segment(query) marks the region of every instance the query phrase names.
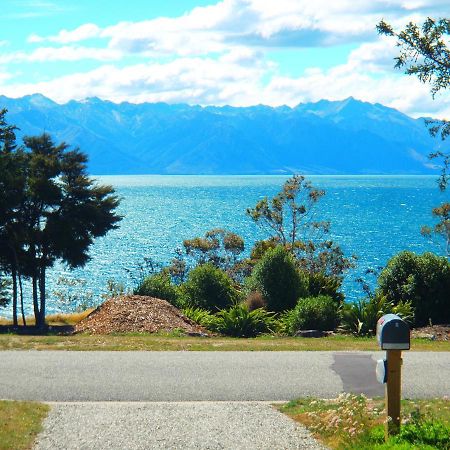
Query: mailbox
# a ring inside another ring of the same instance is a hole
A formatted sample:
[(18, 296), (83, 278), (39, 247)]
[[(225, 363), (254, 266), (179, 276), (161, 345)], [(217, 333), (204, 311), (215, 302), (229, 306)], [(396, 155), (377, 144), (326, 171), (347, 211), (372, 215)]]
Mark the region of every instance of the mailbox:
[(377, 323), (377, 340), (382, 350), (410, 350), (410, 332), (408, 324), (398, 316), (394, 314), (386, 314), (379, 319)]

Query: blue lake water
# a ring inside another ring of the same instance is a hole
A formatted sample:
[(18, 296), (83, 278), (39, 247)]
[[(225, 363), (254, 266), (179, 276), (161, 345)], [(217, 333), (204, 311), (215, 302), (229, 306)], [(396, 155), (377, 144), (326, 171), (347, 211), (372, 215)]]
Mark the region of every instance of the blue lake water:
[[(272, 196), (280, 190), (287, 176), (97, 176), (99, 182), (113, 185), (122, 200), (119, 211), (124, 217), (118, 229), (97, 240), (91, 249), (92, 259), (84, 268), (69, 272), (59, 265), (52, 270), (50, 275), (48, 309), (56, 309), (51, 293), (56, 279), (63, 274), (87, 280), (86, 289), (91, 290), (100, 302), (100, 294), (106, 291), (107, 279), (113, 279), (132, 288), (133, 281), (126, 269), (134, 271), (145, 256), (163, 263), (168, 262), (174, 255), (174, 249), (181, 246), (183, 239), (203, 235), (205, 231), (217, 227), (227, 228), (243, 236), (248, 253), (255, 240), (265, 237), (245, 213), (246, 208), (254, 206), (263, 196)], [(425, 251), (443, 252), (440, 247), (421, 236), (420, 229), (422, 225), (432, 223), (431, 209), (444, 200), (445, 195), (439, 192), (434, 176), (310, 176), (313, 186), (326, 190), (326, 194), (317, 205), (317, 219), (331, 221), (331, 238), (341, 246), (347, 255), (358, 255), (357, 267), (346, 276), (343, 289), (347, 299), (351, 301), (361, 296), (360, 288), (353, 280), (369, 267), (381, 266), (397, 252), (406, 249), (421, 253)]]

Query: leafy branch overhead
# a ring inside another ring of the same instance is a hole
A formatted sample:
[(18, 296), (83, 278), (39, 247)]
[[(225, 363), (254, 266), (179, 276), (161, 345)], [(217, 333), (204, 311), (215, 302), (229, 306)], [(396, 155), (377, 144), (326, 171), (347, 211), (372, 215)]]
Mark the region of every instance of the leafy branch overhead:
[[(450, 85), (450, 50), (449, 46), (450, 32), (450, 19), (444, 18), (437, 20), (429, 18), (420, 26), (410, 21), (401, 32), (396, 32), (391, 25), (382, 20), (377, 26), (377, 30), (380, 34), (396, 38), (400, 52), (396, 59), (395, 68), (405, 68), (405, 74), (417, 76), (420, 81), (431, 85), (431, 93), (434, 98), (439, 91), (448, 89)], [(450, 257), (450, 221), (449, 216), (450, 204), (447, 202), (433, 209), (433, 215), (440, 221), (433, 227), (422, 227), (422, 234), (429, 236), (433, 233), (444, 238), (446, 256)], [(441, 160), (441, 171), (438, 181), (439, 190), (445, 191), (450, 179), (449, 169), (450, 165), (450, 152), (443, 150), (437, 150), (429, 154), (430, 160)], [(427, 125), (432, 136), (440, 135), (441, 139), (445, 140), (450, 134), (450, 122), (446, 120), (428, 120)]]
[(447, 46), (448, 38), (446, 37), (450, 35), (450, 20), (445, 18), (436, 21), (429, 17), (420, 27), (411, 21), (400, 33), (395, 32), (391, 25), (382, 20), (377, 26), (377, 31), (381, 34), (397, 38), (397, 44), (400, 48), (400, 52), (396, 59), (395, 68), (406, 68), (405, 72), (409, 75), (416, 75), (421, 82), (431, 84), (431, 92), (434, 98), (436, 93), (442, 89), (446, 89), (450, 83), (450, 51)]

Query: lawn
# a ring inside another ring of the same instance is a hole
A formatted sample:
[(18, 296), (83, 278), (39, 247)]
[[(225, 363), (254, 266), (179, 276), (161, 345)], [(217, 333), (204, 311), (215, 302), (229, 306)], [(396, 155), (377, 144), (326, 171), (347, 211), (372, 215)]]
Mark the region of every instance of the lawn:
[(37, 434), (42, 430), (42, 422), (50, 409), (48, 405), (32, 402), (4, 401), (0, 401), (0, 450), (20, 450), (31, 449)]
[(300, 399), (278, 407), (280, 411), (306, 426), (318, 440), (333, 449), (351, 449), (355, 450), (376, 449), (415, 449), (420, 450), (431, 449), (450, 450), (450, 399), (421, 400), (402, 400), (402, 427), (399, 436), (393, 437), (385, 444), (384, 439), (384, 425), (386, 418), (384, 408), (384, 399), (369, 399), (365, 397), (348, 394), (342, 394), (336, 399), (329, 400), (313, 399)]
[[(181, 336), (176, 333), (168, 334), (132, 334), (98, 335), (79, 334), (71, 335), (23, 335), (6, 333), (0, 335), (0, 350), (76, 350), (93, 351), (97, 350), (110, 351), (127, 351), (136, 350), (159, 351), (374, 351), (379, 350), (375, 338), (366, 338), (343, 335), (337, 335), (320, 338), (309, 338), (266, 336), (251, 339), (218, 337), (199, 337)], [(432, 341), (425, 339), (412, 339), (411, 346), (411, 351), (450, 351), (450, 341)]]

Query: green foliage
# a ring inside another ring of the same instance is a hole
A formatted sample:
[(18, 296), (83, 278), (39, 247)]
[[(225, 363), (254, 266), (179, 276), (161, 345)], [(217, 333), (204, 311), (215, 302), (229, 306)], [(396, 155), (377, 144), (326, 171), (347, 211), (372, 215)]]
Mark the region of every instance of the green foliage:
[(322, 272), (328, 275), (340, 276), (348, 269), (353, 266), (353, 259), (345, 257), (340, 247), (332, 241), (323, 238), (330, 230), (330, 222), (314, 220), (314, 216), (318, 201), (325, 195), (325, 191), (314, 188), (310, 182), (304, 176), (295, 175), (284, 183), (281, 191), (270, 200), (266, 197), (258, 202), (254, 208), (248, 208), (247, 213), (256, 224), (270, 235), (268, 239), (256, 243), (250, 256), (254, 261), (262, 258), (266, 251), (279, 243), (294, 255), (299, 269), (310, 272)]
[(405, 29), (397, 34), (390, 25), (382, 20), (377, 26), (378, 33), (397, 38), (397, 43), (400, 48), (400, 52), (399, 56), (395, 58), (396, 61), (395, 68), (405, 68), (405, 73), (409, 75), (416, 75), (418, 79), (424, 83), (430, 83), (433, 96), (441, 89), (446, 89), (450, 84), (450, 50), (448, 47), (448, 37), (450, 34), (450, 20), (445, 18), (435, 21), (434, 19), (428, 18), (420, 28), (416, 23), (410, 22), (406, 25)]
[(45, 326), (46, 290), (46, 272), (58, 259), (72, 268), (83, 266), (89, 259), (88, 251), (95, 238), (103, 236), (110, 230), (116, 228), (121, 217), (114, 213), (119, 201), (111, 186), (97, 185), (87, 174), (87, 156), (78, 149), (70, 150), (66, 142), (56, 145), (48, 134), (24, 138), (25, 148), (16, 148), (15, 144), (14, 127), (6, 127), (4, 119), (5, 111), (0, 111), (0, 189), (5, 187), (0, 203), (0, 263), (3, 269), (10, 274), (13, 282), (14, 300), (13, 305), (17, 304), (17, 279), (20, 287), (22, 278), (32, 278), (32, 297), (36, 324), (40, 327)]
[(272, 238), (264, 240), (256, 241), (251, 251), (251, 255), (250, 256), (251, 260), (258, 261), (261, 259), (268, 250), (273, 249), (277, 246), (277, 239)]
[(393, 449), (400, 450), (441, 450), (450, 449), (450, 434), (448, 404), (448, 400), (440, 399), (422, 401), (418, 400), (412, 400), (402, 401), (402, 425), (398, 435), (392, 436), (385, 443), (384, 428), (385, 412), (383, 399), (367, 399), (364, 395), (340, 394), (338, 398), (329, 400), (317, 399), (300, 399), (284, 405), (281, 410), (305, 425), (326, 445), (330, 448), (353, 450)]
[(339, 291), (342, 285), (342, 281), (340, 277), (333, 276), (329, 276), (321, 272), (306, 272), (305, 274), (308, 280), (308, 297), (327, 296), (332, 297), (334, 301), (339, 304), (343, 302), (344, 298), (344, 294)]
[(187, 306), (182, 311), (184, 315), (193, 321), (204, 327), (209, 329), (211, 326), (211, 324), (214, 320), (214, 316), (208, 311), (202, 308), (197, 307)]
[[(449, 45), (450, 29), (450, 19), (444, 18), (437, 20), (428, 17), (421, 26), (410, 21), (401, 32), (395, 32), (392, 26), (382, 20), (377, 26), (378, 33), (397, 38), (397, 45), (400, 49), (399, 56), (395, 58), (396, 62), (395, 67), (405, 69), (406, 74), (415, 76), (424, 83), (431, 84), (431, 91), (433, 98), (438, 91), (447, 89), (450, 85), (450, 49)], [(450, 258), (450, 221), (449, 214), (450, 206), (448, 202), (438, 207), (433, 209), (433, 215), (439, 219), (439, 223), (432, 228), (428, 226), (422, 227), (422, 234), (427, 235), (433, 234), (444, 238), (445, 246), (445, 255)], [(446, 191), (450, 178), (450, 152), (439, 150), (428, 155), (430, 160), (441, 160), (441, 172), (438, 180), (439, 190)], [(432, 136), (440, 135), (441, 139), (445, 140), (450, 134), (450, 121), (444, 120), (428, 120), (427, 125)]]
[(450, 262), (444, 257), (439, 257), (431, 253), (426, 253), (419, 255), (405, 250), (391, 258), (381, 273), (378, 280), (380, 294), (386, 296), (387, 300), (395, 304), (400, 302), (411, 303), (415, 310), (415, 326), (427, 325), (430, 321), (435, 324), (450, 323), (450, 303), (449, 299), (450, 285)]
[(238, 256), (244, 251), (244, 240), (239, 235), (224, 229), (217, 228), (206, 232), (204, 237), (196, 237), (192, 239), (184, 240), (183, 244), (186, 255), (191, 257), (195, 261), (195, 265), (199, 265), (209, 263), (222, 270), (226, 270), (232, 267), (236, 264)]
[(433, 227), (425, 226), (422, 227), (421, 230), (422, 235), (427, 236), (436, 236), (442, 238), (444, 242), (444, 251), (447, 256), (450, 256), (450, 203), (444, 203), (438, 207), (433, 208), (432, 213), (433, 216), (439, 220)]
[(191, 270), (186, 281), (182, 286), (182, 297), (184, 304), (203, 308), (209, 311), (214, 311), (228, 307), (235, 303), (239, 300), (239, 293), (234, 286), (232, 280), (226, 273), (210, 264), (203, 264)]
[(314, 297), (301, 298), (294, 309), (284, 314), (282, 320), (284, 331), (291, 335), (295, 335), (296, 332), (300, 330), (314, 329), (324, 331), (334, 330), (339, 323), (339, 306), (330, 296), (320, 296)]
[(209, 325), (210, 329), (225, 335), (236, 337), (255, 337), (260, 334), (265, 333), (272, 332), (275, 325), (273, 314), (261, 308), (250, 311), (244, 304), (237, 304), (226, 310), (221, 310), (214, 316), (214, 320)]
[(414, 310), (410, 302), (401, 302), (395, 304), (389, 301), (385, 296), (379, 295), (378, 295), (358, 301), (354, 303), (346, 303), (342, 305), (341, 312), (341, 326), (343, 330), (350, 332), (358, 336), (374, 335), (376, 331), (376, 327), (378, 319), (385, 314), (392, 313), (398, 315), (406, 321), (410, 323), (414, 321)]
[(9, 304), (11, 296), (10, 290), (11, 284), (9, 280), (0, 276), (0, 307), (5, 307)]
[(299, 298), (307, 296), (307, 279), (297, 269), (292, 256), (282, 245), (267, 251), (255, 267), (251, 276), (247, 282), (248, 291), (259, 291), (263, 296), (267, 304), (267, 309), (271, 311), (278, 312), (284, 311), (293, 308)]
[(248, 208), (247, 213), (252, 219), (256, 223), (263, 229), (270, 232), (278, 242), (284, 245), (290, 244), (292, 248), (295, 243), (304, 232), (312, 225), (309, 220), (312, 208), (325, 193), (323, 190), (315, 189), (312, 185), (304, 176), (299, 175), (295, 175), (284, 183), (282, 191), (270, 200), (266, 197), (258, 202), (254, 208)]
[(415, 448), (423, 450), (428, 449), (435, 449), (446, 450), (450, 449), (450, 427), (442, 421), (421, 413), (417, 410), (404, 420), (402, 425), (398, 434), (389, 438), (385, 443), (384, 434), (384, 425), (379, 425), (373, 428), (367, 435), (365, 441), (368, 447), (376, 449), (408, 449)]
[(134, 291), (134, 294), (153, 297), (165, 300), (174, 305), (179, 305), (179, 288), (173, 284), (172, 284), (170, 276), (166, 273), (157, 273), (159, 274), (154, 274), (147, 277), (142, 281)]

